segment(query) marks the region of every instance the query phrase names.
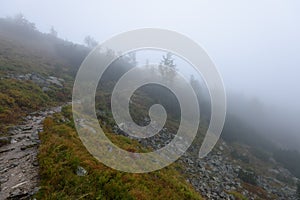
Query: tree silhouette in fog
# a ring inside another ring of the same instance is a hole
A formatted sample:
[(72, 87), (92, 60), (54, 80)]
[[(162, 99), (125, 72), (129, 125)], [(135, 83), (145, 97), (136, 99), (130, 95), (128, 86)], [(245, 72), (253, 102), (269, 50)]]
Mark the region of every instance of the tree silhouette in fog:
[(174, 63), (174, 59), (171, 53), (168, 52), (165, 56), (164, 55), (159, 66), (159, 70), (161, 74), (161, 75), (165, 80), (169, 82), (173, 82), (174, 78), (175, 78), (177, 69), (176, 68), (176, 64)]
[(84, 39), (84, 42), (88, 48), (92, 48), (91, 49), (97, 46), (98, 44), (98, 43), (94, 38), (90, 36), (86, 36)]

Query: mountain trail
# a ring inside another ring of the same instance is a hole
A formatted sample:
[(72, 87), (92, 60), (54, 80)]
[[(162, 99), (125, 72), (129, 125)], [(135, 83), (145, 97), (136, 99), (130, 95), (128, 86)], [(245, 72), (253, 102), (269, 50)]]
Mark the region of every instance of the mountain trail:
[(10, 128), (7, 135), (3, 138), (11, 142), (8, 144), (0, 147), (0, 199), (30, 199), (39, 189), (39, 167), (37, 158), (38, 148), (40, 142), (38, 134), (39, 132), (43, 131), (43, 120), (47, 117), (57, 112), (60, 112), (62, 107), (58, 106), (42, 111), (34, 112), (25, 117), (22, 124)]

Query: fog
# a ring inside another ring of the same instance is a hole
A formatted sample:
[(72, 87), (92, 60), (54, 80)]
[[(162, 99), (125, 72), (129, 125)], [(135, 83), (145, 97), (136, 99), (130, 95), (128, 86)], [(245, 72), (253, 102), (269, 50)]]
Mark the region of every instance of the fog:
[(40, 31), (48, 33), (52, 25), (58, 33), (59, 37), (78, 43), (82, 43), (85, 36), (90, 35), (101, 43), (113, 35), (129, 30), (146, 27), (163, 28), (173, 30), (186, 35), (198, 43), (205, 49), (220, 71), (227, 89), (229, 109), (240, 117), (257, 127), (259, 131), (268, 136), (282, 147), (299, 148), (300, 136), (300, 82), (299, 76), (300, 72), (300, 11), (300, 2), (296, 0), (260, 0), (242, 1), (234, 0), (222, 1), (210, 0), (204, 1), (194, 0), (177, 2), (171, 1), (137, 1), (132, 0), (126, 1), (117, 0), (107, 1), (76, 1), (72, 0), (62, 1), (55, 0), (49, 1), (30, 0), (26, 1), (11, 0), (0, 3), (0, 17), (12, 16), (21, 12), (30, 21), (34, 22)]

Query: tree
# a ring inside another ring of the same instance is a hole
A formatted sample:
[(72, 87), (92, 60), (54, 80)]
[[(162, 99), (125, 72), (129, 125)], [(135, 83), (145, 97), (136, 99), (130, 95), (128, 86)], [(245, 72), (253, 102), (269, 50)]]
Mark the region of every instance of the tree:
[(15, 23), (32, 30), (36, 30), (36, 28), (35, 24), (30, 22), (26, 19), (22, 13), (18, 13), (20, 14), (15, 15), (12, 19)]
[(250, 170), (251, 171), (247, 170), (240, 170), (238, 174), (238, 178), (239, 178), (243, 181), (250, 184), (255, 185), (257, 185), (257, 178), (255, 172)]
[(135, 52), (130, 52), (129, 54), (128, 52), (129, 59), (129, 63), (134, 66), (136, 66), (137, 65), (136, 54)]
[(58, 33), (57, 32), (54, 28), (53, 25), (50, 30), (50, 35), (54, 37), (57, 37)]
[(195, 79), (194, 75), (191, 75), (190, 78), (190, 83), (194, 90), (199, 90), (201, 87), (199, 81), (196, 79)]
[(85, 43), (87, 47), (92, 48), (96, 47), (98, 44), (98, 43), (95, 39), (90, 36), (86, 36), (84, 39), (84, 43)]
[(16, 14), (13, 18), (14, 21), (20, 24), (26, 24), (29, 22), (27, 20), (22, 13), (18, 13), (20, 14)]
[(174, 79), (175, 78), (177, 69), (176, 68), (176, 64), (174, 64), (174, 58), (173, 58), (171, 53), (169, 52), (164, 56), (163, 57), (159, 66), (159, 70), (163, 78), (166, 78), (167, 81), (172, 82)]

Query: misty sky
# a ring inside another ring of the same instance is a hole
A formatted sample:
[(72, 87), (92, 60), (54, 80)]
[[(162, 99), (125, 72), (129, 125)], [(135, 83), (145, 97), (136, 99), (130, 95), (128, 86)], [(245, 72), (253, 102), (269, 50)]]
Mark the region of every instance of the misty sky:
[(18, 13), (23, 13), (27, 19), (35, 23), (38, 29), (44, 32), (49, 32), (51, 25), (57, 30), (60, 37), (74, 42), (81, 43), (86, 35), (90, 35), (100, 42), (116, 34), (129, 30), (146, 27), (164, 28), (177, 31), (188, 36), (197, 42), (204, 48), (215, 63), (222, 75), (227, 88), (236, 90), (250, 96), (256, 96), (267, 104), (274, 104), (278, 107), (289, 107), (285, 114), (287, 115), (291, 112), (300, 113), (300, 5), (300, 0), (255, 0), (247, 1), (233, 0), (219, 1), (215, 0), (161, 1), (153, 0), (149, 1), (133, 0), (86, 1), (72, 0), (59, 1), (55, 0), (50, 1), (30, 0), (23, 1), (19, 0), (10, 0), (0, 2), (0, 17), (11, 16)]

